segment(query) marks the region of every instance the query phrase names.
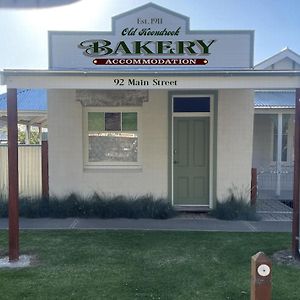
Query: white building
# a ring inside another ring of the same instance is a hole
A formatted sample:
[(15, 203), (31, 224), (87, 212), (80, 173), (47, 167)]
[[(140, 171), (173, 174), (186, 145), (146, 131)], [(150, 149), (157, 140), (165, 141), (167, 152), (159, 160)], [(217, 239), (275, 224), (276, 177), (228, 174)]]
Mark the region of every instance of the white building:
[(232, 189), (249, 199), (251, 178), (254, 110), (254, 90), (292, 89), (300, 88), (300, 71), (253, 70), (254, 32), (249, 30), (231, 31), (190, 31), (188, 18), (151, 3), (112, 18), (112, 32), (49, 32), (49, 70), (5, 70), (2, 74), (2, 83), (7, 85), (13, 103), (15, 88), (43, 88), (48, 90), (49, 170), (49, 186), (51, 194), (60, 196), (73, 192), (87, 195), (94, 192), (109, 194), (137, 195), (150, 194), (168, 199), (179, 209), (207, 210), (213, 207), (217, 199), (223, 200)]
[[(255, 107), (254, 130), (253, 153), (253, 167), (258, 169), (258, 185), (260, 198), (269, 198), (292, 199), (293, 176), (294, 160), (294, 130), (295, 126), (294, 122), (295, 110), (295, 90), (285, 90), (276, 89), (272, 90), (261, 90), (255, 92)], [(278, 70), (287, 71), (300, 70), (300, 56), (286, 47), (285, 49), (255, 66), (256, 70)]]

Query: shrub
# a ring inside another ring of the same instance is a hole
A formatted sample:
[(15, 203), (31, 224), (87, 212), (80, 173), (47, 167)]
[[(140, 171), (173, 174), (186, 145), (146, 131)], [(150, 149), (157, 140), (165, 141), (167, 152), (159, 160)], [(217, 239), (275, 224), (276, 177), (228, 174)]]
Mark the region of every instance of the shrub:
[(19, 200), (19, 212), (20, 216), (24, 217), (33, 218), (37, 218), (46, 217), (48, 216), (49, 206), (48, 199), (44, 199), (44, 198), (37, 199), (26, 197), (21, 197)]
[[(49, 199), (21, 197), (19, 203), (19, 212), (21, 217), (36, 218), (46, 217), (59, 218), (76, 217), (91, 218), (95, 217), (102, 218), (142, 218), (165, 219), (175, 216), (176, 213), (171, 204), (164, 199), (156, 199), (150, 195), (143, 196), (134, 198), (130, 198), (122, 196), (110, 197), (103, 195), (101, 196), (97, 194), (84, 198), (77, 194), (73, 193), (62, 198), (50, 197)], [(0, 217), (7, 217), (7, 201), (4, 197), (0, 197)]]
[(8, 218), (8, 210), (6, 198), (1, 194), (0, 195), (0, 217), (6, 218), (7, 216)]
[(210, 211), (209, 215), (210, 215), (216, 218), (226, 220), (257, 220), (259, 219), (256, 213), (256, 208), (252, 206), (242, 197), (237, 197), (232, 193), (226, 200), (221, 202), (217, 201), (216, 207), (211, 211)]

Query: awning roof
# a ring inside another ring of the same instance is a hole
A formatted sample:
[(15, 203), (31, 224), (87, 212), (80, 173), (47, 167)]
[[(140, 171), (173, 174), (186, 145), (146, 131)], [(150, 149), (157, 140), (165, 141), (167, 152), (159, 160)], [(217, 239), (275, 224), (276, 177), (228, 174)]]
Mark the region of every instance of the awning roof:
[(283, 91), (277, 90), (278, 91), (272, 90), (268, 90), (264, 91), (256, 91), (255, 94), (255, 108), (276, 108), (280, 109), (282, 108), (291, 109), (295, 108), (295, 91), (289, 90), (281, 90)]
[[(47, 123), (47, 90), (43, 89), (18, 89), (17, 93), (18, 113), (18, 123), (20, 124), (46, 127)], [(0, 120), (6, 122), (7, 118), (7, 94), (5, 93), (0, 96)]]
[[(47, 91), (44, 89), (19, 89), (17, 92), (18, 102), (17, 100), (18, 106), (18, 111), (47, 111)], [(0, 95), (0, 111), (6, 111), (7, 105), (7, 94), (5, 93)]]
[[(144, 89), (166, 89), (170, 90), (181, 89), (291, 89), (300, 88), (300, 71), (239, 70), (208, 71), (190, 70), (172, 70), (168, 69), (162, 70), (126, 70), (115, 69), (111, 70), (94, 71), (84, 70), (62, 70), (58, 71), (50, 70), (5, 70), (0, 73), (2, 80), (2, 84), (6, 84), (8, 88), (27, 88), (62, 89)], [(138, 86), (130, 84), (116, 85), (114, 81), (117, 78), (123, 78), (125, 84), (131, 78), (142, 80), (150, 81), (156, 78), (160, 80), (176, 80), (177, 84), (172, 86), (164, 85), (165, 86), (158, 85)]]

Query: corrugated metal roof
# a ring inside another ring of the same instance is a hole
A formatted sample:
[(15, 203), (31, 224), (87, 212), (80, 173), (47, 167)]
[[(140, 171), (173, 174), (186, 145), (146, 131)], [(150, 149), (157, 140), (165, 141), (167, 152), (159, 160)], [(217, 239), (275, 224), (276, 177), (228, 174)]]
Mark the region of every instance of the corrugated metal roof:
[[(287, 90), (281, 90), (283, 91), (275, 90), (267, 90), (263, 91), (255, 91), (255, 108), (295, 108), (295, 91)], [(44, 89), (18, 89), (18, 110), (23, 111), (47, 111), (47, 91)], [(0, 110), (5, 112), (6, 108), (6, 99), (7, 95), (5, 94), (0, 95)]]
[[(21, 111), (47, 111), (47, 91), (44, 89), (18, 89), (17, 93), (18, 101), (18, 110)], [(0, 111), (5, 111), (7, 108), (7, 93), (0, 95)]]
[(255, 108), (295, 108), (295, 91), (287, 90), (276, 91), (272, 90), (267, 90), (265, 91), (256, 91), (255, 94)]

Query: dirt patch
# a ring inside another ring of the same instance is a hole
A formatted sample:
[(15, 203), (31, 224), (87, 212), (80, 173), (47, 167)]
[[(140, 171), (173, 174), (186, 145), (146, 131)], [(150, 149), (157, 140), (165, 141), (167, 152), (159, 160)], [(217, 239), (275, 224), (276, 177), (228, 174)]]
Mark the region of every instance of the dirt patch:
[(273, 254), (272, 259), (274, 262), (280, 265), (292, 266), (300, 269), (300, 260), (296, 260), (292, 255), (292, 254), (291, 250), (287, 250), (289, 249), (285, 250), (282, 250), (277, 252)]

